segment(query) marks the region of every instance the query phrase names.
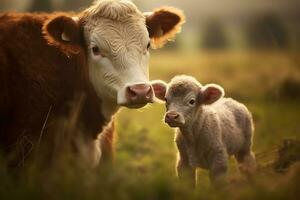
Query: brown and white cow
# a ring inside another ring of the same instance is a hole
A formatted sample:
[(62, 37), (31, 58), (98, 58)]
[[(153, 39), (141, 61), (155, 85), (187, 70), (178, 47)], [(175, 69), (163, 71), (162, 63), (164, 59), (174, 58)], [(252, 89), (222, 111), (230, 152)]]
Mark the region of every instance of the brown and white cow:
[(0, 15), (0, 148), (6, 155), (14, 152), (18, 156), (13, 160), (18, 164), (26, 159), (33, 152), (40, 152), (51, 149), (49, 154), (52, 158), (58, 150), (64, 146), (66, 140), (72, 138), (72, 142), (76, 141), (76, 151), (83, 153), (84, 157), (90, 165), (96, 165), (100, 159), (109, 159), (112, 154), (114, 123), (113, 116), (120, 107), (139, 108), (153, 101), (153, 90), (149, 82), (148, 65), (150, 47), (159, 48), (178, 33), (184, 21), (184, 16), (180, 10), (169, 7), (163, 7), (152, 12), (142, 14), (131, 1), (119, 0), (99, 0), (85, 10), (77, 14), (59, 13), (5, 13)]

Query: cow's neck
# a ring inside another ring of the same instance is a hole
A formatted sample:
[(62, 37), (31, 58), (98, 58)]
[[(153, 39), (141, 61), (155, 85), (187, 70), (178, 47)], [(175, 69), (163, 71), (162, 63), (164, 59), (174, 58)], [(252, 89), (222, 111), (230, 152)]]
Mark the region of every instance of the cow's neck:
[(101, 109), (103, 113), (104, 119), (105, 117), (106, 122), (109, 122), (114, 114), (119, 110), (119, 106), (110, 99), (108, 98), (102, 97), (102, 100)]

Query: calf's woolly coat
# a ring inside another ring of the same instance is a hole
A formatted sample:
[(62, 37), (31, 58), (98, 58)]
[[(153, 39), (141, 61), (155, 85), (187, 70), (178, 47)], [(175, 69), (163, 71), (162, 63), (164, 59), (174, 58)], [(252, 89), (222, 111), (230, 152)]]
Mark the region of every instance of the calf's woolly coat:
[[(255, 169), (255, 159), (252, 151), (253, 123), (251, 114), (244, 105), (230, 98), (223, 98), (224, 92), (222, 88), (214, 84), (210, 84), (203, 86), (199, 83), (194, 78), (186, 76), (178, 76), (173, 78), (170, 84), (166, 85), (162, 82), (154, 82), (154, 87), (160, 99), (165, 98), (167, 105), (167, 112), (165, 118), (166, 122), (173, 127), (177, 127), (175, 140), (178, 150), (177, 172), (179, 177), (188, 177), (195, 182), (195, 170), (198, 167), (210, 170), (210, 176), (213, 182), (224, 179), (220, 178), (227, 174), (228, 156), (234, 155), (239, 165), (241, 171), (247, 173), (253, 173)], [(187, 99), (190, 104), (188, 109), (184, 111), (179, 107), (184, 107), (184, 103)], [(170, 113), (174, 116), (171, 120), (167, 117)], [(192, 104), (194, 99), (196, 103)]]

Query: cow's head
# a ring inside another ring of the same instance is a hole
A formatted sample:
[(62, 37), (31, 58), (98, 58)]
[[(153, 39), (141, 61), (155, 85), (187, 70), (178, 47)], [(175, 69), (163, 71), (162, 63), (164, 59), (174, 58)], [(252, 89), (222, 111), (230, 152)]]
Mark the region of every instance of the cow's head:
[(57, 46), (68, 55), (76, 54), (81, 46), (80, 41), (80, 35), (82, 38), (83, 44), (87, 51), (87, 57), (89, 76), (91, 82), (100, 98), (106, 98), (118, 105), (134, 108), (141, 107), (148, 103), (153, 101), (153, 90), (149, 80), (148, 64), (149, 62), (149, 48), (155, 48), (162, 47), (169, 40), (173, 38), (180, 29), (184, 21), (184, 17), (181, 11), (177, 9), (168, 7), (158, 9), (152, 12), (145, 13), (141, 13), (134, 4), (129, 1), (123, 0), (100, 0), (77, 16), (72, 18), (64, 15), (54, 17), (45, 24), (43, 29), (48, 42)]

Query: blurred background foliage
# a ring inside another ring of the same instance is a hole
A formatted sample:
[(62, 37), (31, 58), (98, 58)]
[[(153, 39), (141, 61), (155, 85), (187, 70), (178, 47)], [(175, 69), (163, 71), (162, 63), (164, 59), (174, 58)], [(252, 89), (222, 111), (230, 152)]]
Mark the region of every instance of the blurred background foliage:
[[(285, 173), (279, 174), (274, 172), (271, 165), (277, 155), (277, 147), (283, 139), (288, 138), (299, 139), (300, 135), (300, 24), (300, 0), (196, 0), (135, 0), (134, 3), (143, 11), (149, 11), (154, 8), (166, 5), (175, 6), (183, 9), (187, 17), (182, 33), (178, 35), (175, 42), (168, 43), (164, 49), (151, 51), (150, 68), (150, 78), (168, 81), (176, 74), (187, 74), (195, 76), (200, 82), (205, 83), (213, 82), (221, 85), (225, 88), (226, 94), (246, 104), (253, 114), (255, 125), (254, 151), (256, 152), (259, 166), (259, 174), (251, 183), (247, 183), (240, 177), (234, 162), (230, 161), (230, 176), (231, 184), (227, 187), (217, 191), (210, 187), (207, 172), (199, 169), (197, 190), (193, 190), (178, 182), (175, 176), (176, 150), (174, 145), (173, 130), (163, 123), (164, 105), (154, 104), (138, 110), (122, 109), (117, 115), (118, 136), (116, 142), (116, 165), (100, 172), (88, 172), (66, 165), (61, 169), (41, 177), (30, 171), (29, 175), (19, 179), (15, 179), (6, 174), (6, 169), (0, 166), (0, 199), (39, 199), (47, 195), (52, 199), (134, 199), (280, 199), (299, 199), (300, 175), (300, 166), (296, 164), (292, 169)], [(16, 11), (21, 12), (32, 11), (79, 11), (91, 4), (92, 0), (0, 0), (0, 11)]]
[[(184, 10), (187, 17), (187, 22), (181, 35), (180, 39), (183, 40), (179, 45), (175, 45), (170, 48), (207, 49), (239, 48), (260, 48), (299, 49), (300, 43), (299, 35), (300, 33), (300, 11), (300, 2), (297, 0), (244, 0), (224, 0), (220, 1), (216, 0), (188, 0), (184, 1), (178, 0), (154, 0), (150, 1), (142, 0), (134, 0), (133, 2), (143, 11), (149, 11), (157, 7), (164, 5), (176, 6)], [(27, 11), (79, 11), (91, 4), (94, 0), (0, 0), (0, 11), (18, 11), (22, 12)]]

